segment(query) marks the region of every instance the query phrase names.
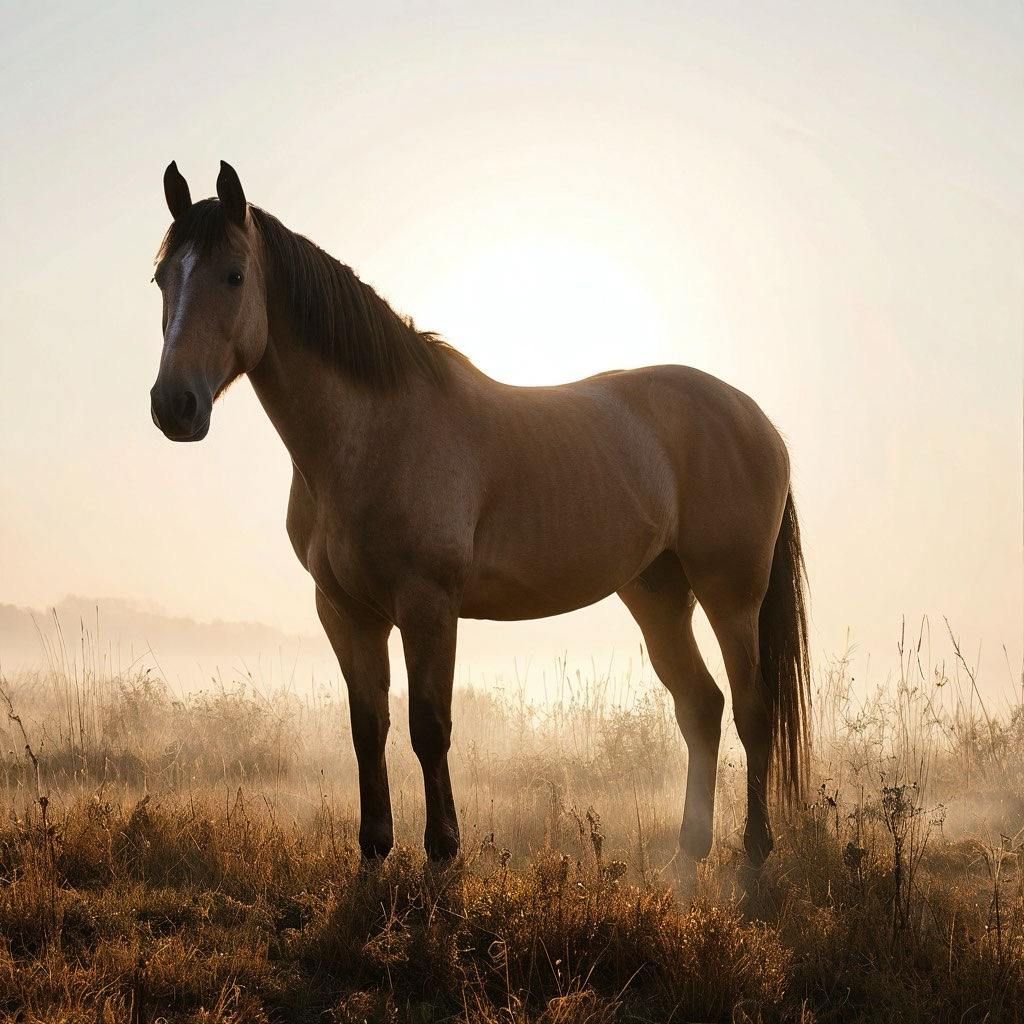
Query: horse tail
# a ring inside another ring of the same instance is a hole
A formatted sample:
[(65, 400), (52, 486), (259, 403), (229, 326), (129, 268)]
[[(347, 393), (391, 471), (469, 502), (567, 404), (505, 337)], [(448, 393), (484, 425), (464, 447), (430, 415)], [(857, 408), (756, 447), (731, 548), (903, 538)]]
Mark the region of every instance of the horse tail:
[(776, 540), (768, 588), (759, 612), (759, 645), (760, 667), (772, 713), (772, 755), (771, 770), (776, 791), (786, 805), (800, 800), (806, 783), (809, 749), (807, 715), (811, 700), (806, 599), (806, 572), (795, 505), (791, 490), (788, 495), (779, 533)]

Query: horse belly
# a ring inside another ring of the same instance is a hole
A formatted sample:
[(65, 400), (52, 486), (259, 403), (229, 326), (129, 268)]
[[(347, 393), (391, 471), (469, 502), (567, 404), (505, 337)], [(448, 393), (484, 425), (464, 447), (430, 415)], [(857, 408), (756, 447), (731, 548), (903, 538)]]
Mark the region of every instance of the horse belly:
[(635, 408), (606, 381), (592, 380), (572, 386), (529, 394), (517, 416), (504, 425), (502, 441), (486, 471), (486, 500), (473, 538), (472, 561), (464, 589), (463, 615), (474, 618), (525, 619), (561, 614), (596, 602), (624, 587), (674, 541), (678, 519), (676, 471), (645, 408)]
[(631, 529), (616, 530), (616, 536), (589, 536), (584, 528), (574, 535), (549, 536), (531, 544), (525, 536), (505, 536), (496, 544), (479, 543), (463, 593), (461, 616), (468, 618), (503, 620), (517, 620), (547, 617), (575, 610), (597, 602), (615, 592), (642, 572), (663, 548), (663, 541), (653, 529)]
[(610, 585), (600, 588), (561, 588), (541, 591), (516, 579), (479, 578), (464, 594), (459, 616), (464, 618), (506, 621), (528, 620), (549, 617), (580, 609), (601, 600), (616, 591), (616, 585)]

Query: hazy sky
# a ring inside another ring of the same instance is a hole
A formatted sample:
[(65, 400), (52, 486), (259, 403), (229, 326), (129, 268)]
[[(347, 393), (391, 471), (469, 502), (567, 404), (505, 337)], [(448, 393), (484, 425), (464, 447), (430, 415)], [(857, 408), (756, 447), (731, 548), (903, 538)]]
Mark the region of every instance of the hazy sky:
[[(296, 630), (316, 630), (311, 584), (295, 560), (283, 530), (290, 462), (246, 383), (220, 402), (204, 444), (173, 446), (151, 425), (148, 404), (161, 344), (159, 294), (150, 282), (153, 253), (168, 220), (161, 187), (162, 168), (175, 157), (197, 198), (211, 193), (220, 157), (238, 168), (248, 196), (352, 266), (422, 327), (440, 331), (492, 375), (514, 383), (551, 383), (618, 366), (675, 360), (711, 371), (754, 395), (789, 440), (809, 562), (815, 650), (840, 651), (848, 631), (880, 675), (894, 660), (901, 619), (948, 616), (989, 680), (1007, 681), (1002, 643), (1019, 669), (1022, 637), (1022, 340), (1024, 336), (1024, 11), (1020, 4), (766, 3), (92, 4), (0, 4), (0, 601), (40, 606), (70, 593), (134, 599), (198, 618), (252, 618)], [(580, 661), (637, 649), (640, 634), (617, 601), (536, 625), (465, 625), (466, 651), (490, 668), (565, 651)]]

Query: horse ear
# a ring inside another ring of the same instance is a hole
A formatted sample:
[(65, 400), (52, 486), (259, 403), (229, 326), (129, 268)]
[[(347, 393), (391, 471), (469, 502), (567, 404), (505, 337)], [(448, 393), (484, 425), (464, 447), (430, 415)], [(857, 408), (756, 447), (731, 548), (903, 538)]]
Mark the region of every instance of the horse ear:
[(166, 168), (163, 179), (165, 196), (168, 207), (173, 219), (178, 220), (188, 212), (192, 205), (188, 183), (177, 169), (176, 162), (172, 161)]
[(228, 219), (241, 227), (245, 222), (247, 211), (247, 205), (244, 193), (237, 173), (227, 162), (221, 161), (219, 174), (217, 180), (217, 195), (224, 208)]

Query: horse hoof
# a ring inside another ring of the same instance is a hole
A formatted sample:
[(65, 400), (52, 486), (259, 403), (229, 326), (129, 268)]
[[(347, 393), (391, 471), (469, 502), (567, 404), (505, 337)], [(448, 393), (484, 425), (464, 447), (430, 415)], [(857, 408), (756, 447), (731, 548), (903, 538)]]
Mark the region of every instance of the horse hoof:
[(450, 864), (458, 858), (460, 849), (460, 843), (458, 834), (445, 833), (438, 836), (431, 836), (425, 837), (424, 845), (428, 860), (433, 864), (441, 866)]
[(360, 836), (359, 842), (362, 862), (369, 865), (381, 863), (387, 858), (393, 847), (393, 840), (390, 836), (373, 838), (368, 836)]
[(690, 856), (681, 849), (667, 867), (667, 872), (671, 878), (673, 888), (676, 896), (681, 905), (688, 906), (696, 896), (698, 885), (698, 860)]
[(711, 827), (705, 827), (695, 828), (687, 830), (684, 826), (680, 831), (679, 844), (681, 854), (695, 861), (702, 861), (707, 858), (711, 851), (713, 838)]
[(751, 867), (759, 871), (773, 850), (773, 840), (767, 829), (759, 830), (748, 830), (744, 834), (744, 847)]

